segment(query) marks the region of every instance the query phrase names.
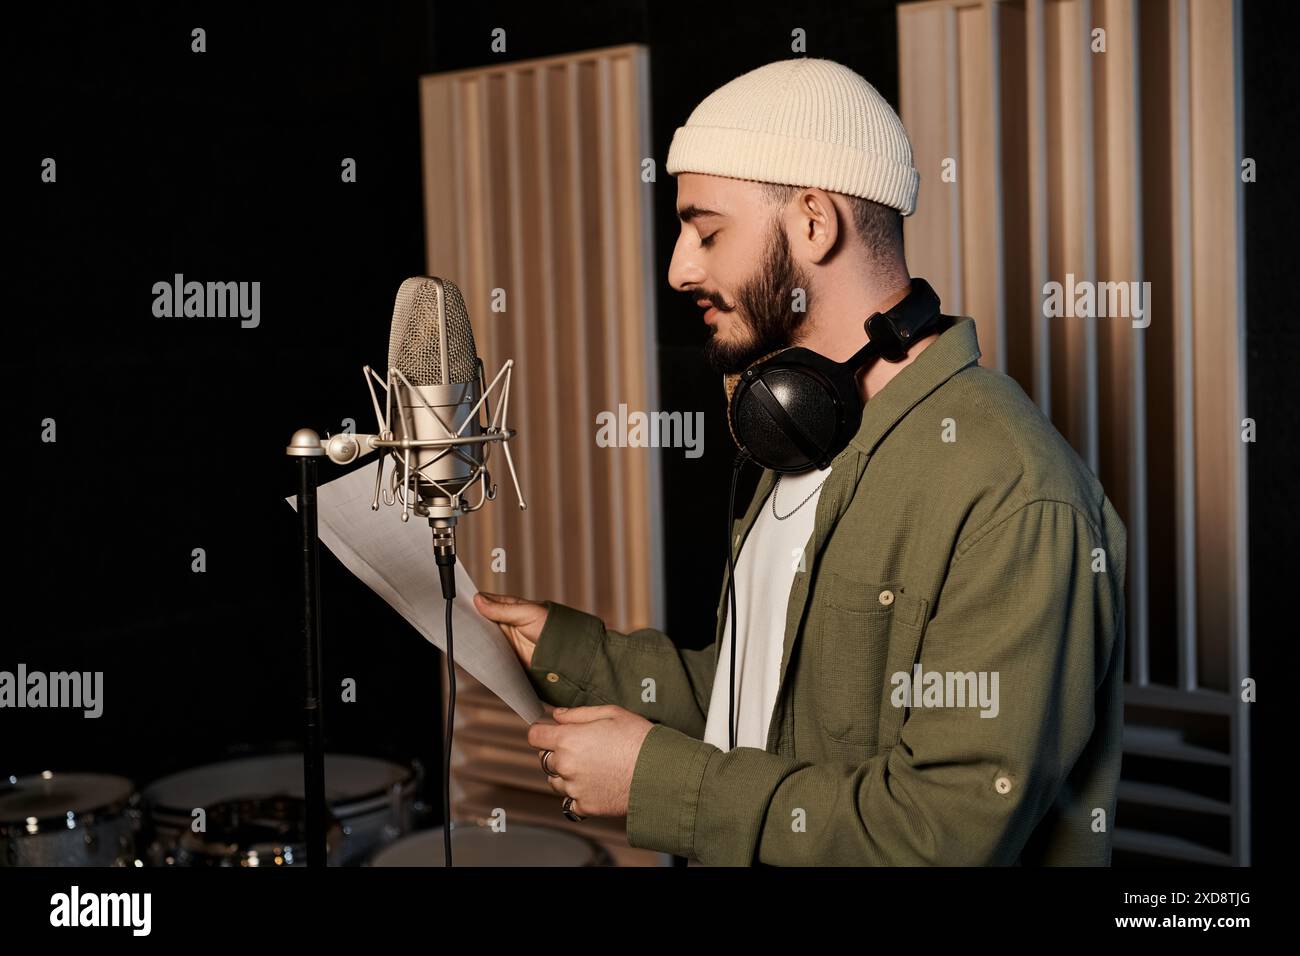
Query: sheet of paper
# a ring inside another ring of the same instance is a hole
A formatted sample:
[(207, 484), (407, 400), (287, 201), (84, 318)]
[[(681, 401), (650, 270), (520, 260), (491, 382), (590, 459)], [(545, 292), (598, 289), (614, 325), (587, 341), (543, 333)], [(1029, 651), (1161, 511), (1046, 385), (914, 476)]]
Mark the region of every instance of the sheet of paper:
[[(372, 463), (318, 487), (318, 531), (320, 540), (356, 576), (400, 613), (419, 633), (445, 653), (445, 605), (433, 556), (429, 522), (414, 515), (404, 524), (400, 518), (400, 506), (380, 506), (379, 511), (371, 511), (376, 465)], [(471, 598), (479, 590), (461, 564), (456, 565), (456, 597), (453, 603), (454, 662), (483, 684), (529, 724), (544, 716), (544, 709), (521, 664), (499, 627), (479, 614)], [(296, 510), (296, 495), (285, 499)]]

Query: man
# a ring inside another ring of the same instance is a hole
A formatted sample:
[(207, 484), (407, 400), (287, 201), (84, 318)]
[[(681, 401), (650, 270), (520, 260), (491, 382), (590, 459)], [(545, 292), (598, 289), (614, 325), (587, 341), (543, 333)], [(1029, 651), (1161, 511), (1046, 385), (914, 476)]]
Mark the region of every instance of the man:
[[(729, 744), (730, 611), (720, 602), (715, 643), (705, 650), (681, 650), (659, 631), (614, 632), (595, 617), (561, 604), (481, 594), (476, 605), (505, 632), (556, 718), (528, 731), (570, 816), (626, 815), (629, 843), (720, 865), (1108, 864), (1120, 760), (1125, 530), (1094, 476), (1013, 380), (979, 365), (974, 322), (966, 317), (914, 344), (903, 362), (870, 362), (857, 379), (866, 404), (855, 436), (827, 467), (780, 478), (767, 469), (736, 535), (736, 748)], [(895, 112), (862, 77), (834, 61), (796, 58), (755, 69), (709, 95), (674, 136), (666, 169), (677, 178), (680, 229), (668, 280), (705, 309), (709, 357), (720, 372), (733, 375), (774, 350), (796, 344), (842, 362), (865, 344), (864, 319), (903, 300), (911, 285), (902, 250), (901, 217), (913, 212), (919, 182), (907, 136)]]

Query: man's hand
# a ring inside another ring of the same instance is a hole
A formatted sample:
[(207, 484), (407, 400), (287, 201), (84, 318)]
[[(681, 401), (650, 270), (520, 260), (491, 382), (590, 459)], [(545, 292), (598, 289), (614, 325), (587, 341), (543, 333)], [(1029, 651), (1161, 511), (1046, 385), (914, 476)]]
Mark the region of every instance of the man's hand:
[(527, 737), (528, 743), (540, 751), (552, 750), (546, 765), (559, 776), (548, 776), (548, 781), (554, 791), (574, 798), (573, 811), (582, 816), (623, 816), (627, 814), (631, 782), (643, 740), (654, 725), (648, 720), (614, 704), (571, 708), (557, 708), (554, 712), (555, 723), (539, 721), (531, 725)]
[(498, 624), (525, 667), (530, 667), (536, 644), (547, 619), (549, 610), (545, 604), (526, 600), (512, 595), (496, 594), (480, 591), (474, 595), (475, 606), (484, 617)]

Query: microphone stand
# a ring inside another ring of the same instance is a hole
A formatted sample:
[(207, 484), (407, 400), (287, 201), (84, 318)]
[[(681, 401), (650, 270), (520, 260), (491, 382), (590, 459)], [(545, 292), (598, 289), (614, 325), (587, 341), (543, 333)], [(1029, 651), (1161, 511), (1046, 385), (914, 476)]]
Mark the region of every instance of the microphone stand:
[(318, 476), (317, 459), (325, 454), (319, 434), (310, 429), (300, 429), (293, 436), (285, 454), (298, 460), (299, 481), (297, 507), (301, 522), (302, 539), (303, 625), (303, 646), (305, 661), (305, 692), (304, 791), (306, 806), (307, 867), (322, 867), (326, 865), (326, 821), (323, 713), (321, 706), (321, 661), (317, 495)]
[[(321, 668), (318, 555), (317, 458), (324, 456), (339, 465), (347, 465), (364, 455), (381, 449), (371, 509), (378, 511), (381, 499), (388, 506), (401, 501), (401, 521), (408, 521), (412, 510), (431, 521), (436, 564), (446, 605), (446, 653), (450, 691), (444, 759), (443, 788), (445, 865), (451, 866), (450, 760), (456, 691), (452, 642), (452, 614), (455, 591), (455, 518), (477, 510), (496, 495), (496, 484), (489, 484), (484, 447), (481, 462), (465, 457), (459, 446), (501, 444), (522, 511), (526, 508), (507, 441), (517, 434), (507, 426), (512, 360), (507, 360), (489, 385), (486, 381), (482, 360), (475, 358), (481, 392), (478, 401), (463, 413), (453, 433), (434, 408), (397, 367), (390, 370), (388, 380), (382, 379), (368, 366), (362, 367), (381, 432), (368, 435), (338, 434), (324, 441), (309, 427), (295, 432), (285, 454), (299, 459), (299, 490), (297, 502), (303, 535), (304, 649), (306, 662), (304, 771), (307, 812), (308, 867), (326, 865), (323, 729), (320, 688)], [(473, 468), (464, 478), (464, 487), (479, 484), (480, 499), (472, 505), (461, 502), (461, 488), (452, 491), (424, 472), (431, 462), (417, 468), (412, 461), (412, 451), (440, 450), (435, 461), (450, 453), (465, 459)], [(395, 410), (404, 417), (403, 437), (396, 438), (389, 422), (395, 419), (393, 401), (398, 384), (432, 414), (444, 434), (433, 438), (414, 438), (408, 409)], [(421, 479), (434, 489), (449, 514), (431, 516), (427, 505), (418, 504)], [(385, 457), (394, 457), (393, 487), (381, 494)], [(502, 382), (501, 402), (493, 414), (487, 396)], [(372, 379), (383, 387), (386, 401), (382, 411)], [(470, 422), (477, 422), (481, 431), (463, 434)], [(465, 382), (451, 387), (463, 389)]]

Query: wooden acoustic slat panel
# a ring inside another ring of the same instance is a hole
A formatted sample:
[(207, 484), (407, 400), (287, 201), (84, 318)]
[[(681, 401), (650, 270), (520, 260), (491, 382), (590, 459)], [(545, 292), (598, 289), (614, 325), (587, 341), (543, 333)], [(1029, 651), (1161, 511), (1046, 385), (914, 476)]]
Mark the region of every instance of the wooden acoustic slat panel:
[[(899, 5), (901, 111), (922, 175), (919, 205), (906, 237), (911, 272), (933, 278), (946, 303), (957, 297), (974, 316), (986, 354), (1016, 377), (1102, 481), (1128, 528), (1125, 776), (1120, 849), (1139, 862), (1160, 858), (1207, 862), (1249, 862), (1248, 719), (1237, 694), (1248, 668), (1245, 449), (1239, 434), (1244, 411), (1244, 277), (1241, 181), (1240, 0), (929, 0)], [(1090, 284), (1094, 305), (1128, 304), (1128, 313), (1048, 318), (1044, 305), (1051, 281), (1073, 298), (1072, 282)], [(959, 171), (957, 184), (940, 180), (940, 158), (952, 155)]]
[[(620, 630), (664, 623), (662, 534), (657, 517), (660, 480), (655, 449), (596, 446), (598, 412), (656, 411), (653, 260), (649, 188), (641, 179), (642, 159), (650, 155), (647, 51), (633, 45), (422, 77), (421, 100), (428, 274), (450, 278), (462, 288), (489, 381), (507, 358), (516, 360), (509, 408), (510, 424), (520, 432), (510, 446), (530, 508), (519, 511), (499, 448), (488, 462), (500, 496), (458, 527), (458, 554), (481, 589), (559, 601), (592, 612)], [(484, 805), (528, 809), (524, 817), (549, 825), (566, 825), (518, 719), (459, 670), (453, 803), (456, 814), (477, 815)], [(660, 855), (627, 849), (620, 820), (582, 830), (600, 832), (621, 861), (660, 862)]]

